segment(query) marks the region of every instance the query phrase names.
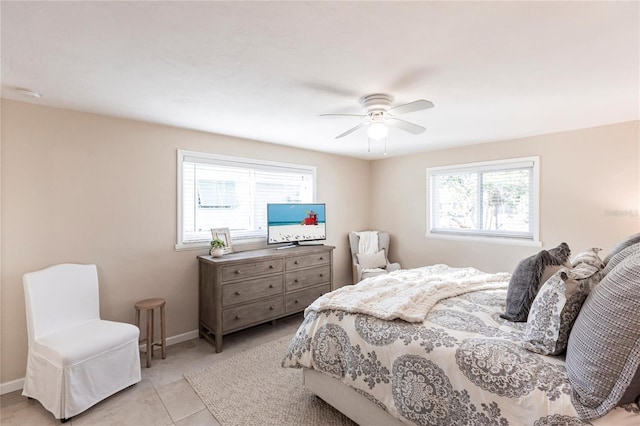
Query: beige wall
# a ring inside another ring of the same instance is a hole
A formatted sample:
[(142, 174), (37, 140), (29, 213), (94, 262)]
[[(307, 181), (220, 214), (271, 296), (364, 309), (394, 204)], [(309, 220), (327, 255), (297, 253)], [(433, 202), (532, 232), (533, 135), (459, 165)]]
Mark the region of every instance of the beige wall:
[(197, 256), (207, 251), (176, 251), (176, 150), (182, 149), (317, 166), (317, 200), (327, 203), (328, 231), (327, 244), (334, 245), (334, 284), (342, 285), (352, 280), (346, 234), (351, 230), (365, 228), (369, 222), (369, 162), (294, 148), (150, 124), (2, 100), (2, 238), (1, 303), (2, 369), (0, 382), (4, 383), (24, 377), (27, 348), (27, 339), (22, 281), (23, 273), (65, 262), (96, 263), (99, 269), (101, 310), (103, 319), (133, 322), (135, 301), (150, 297), (163, 297), (167, 299), (168, 337), (197, 330)]
[(21, 274), (63, 262), (95, 263), (99, 266), (102, 316), (106, 319), (133, 322), (133, 302), (151, 296), (166, 297), (169, 337), (197, 330), (197, 256), (205, 251), (175, 251), (176, 217), (176, 149), (182, 149), (312, 165), (317, 167), (317, 198), (327, 203), (329, 223), (327, 243), (335, 246), (334, 276), (337, 286), (351, 281), (347, 234), (351, 230), (380, 229), (392, 232), (391, 258), (410, 268), (439, 262), (461, 267), (470, 265), (489, 271), (510, 271), (521, 258), (539, 250), (532, 248), (426, 239), (426, 167), (534, 155), (541, 156), (541, 238), (546, 248), (565, 240), (575, 251), (598, 245), (607, 250), (620, 238), (640, 230), (640, 216), (606, 216), (606, 210), (636, 210), (640, 208), (640, 122), (634, 122), (382, 160), (370, 162), (242, 139), (2, 100), (1, 178), (2, 238), (0, 250), (2, 367), (0, 384), (24, 377), (27, 340)]
[[(608, 251), (617, 241), (640, 230), (640, 174), (640, 140), (639, 121), (599, 127), (439, 151), (372, 162), (372, 222), (377, 228), (387, 230), (393, 235), (390, 257), (402, 262), (402, 267), (414, 267), (436, 263), (445, 263), (455, 266), (472, 266), (491, 272), (512, 270), (520, 259), (536, 252), (540, 248), (454, 241), (426, 238), (426, 167), (529, 156), (540, 156), (540, 236), (544, 248), (549, 248), (563, 241), (567, 242), (575, 254), (589, 247), (600, 247)], [(619, 210), (618, 217), (607, 212)]]

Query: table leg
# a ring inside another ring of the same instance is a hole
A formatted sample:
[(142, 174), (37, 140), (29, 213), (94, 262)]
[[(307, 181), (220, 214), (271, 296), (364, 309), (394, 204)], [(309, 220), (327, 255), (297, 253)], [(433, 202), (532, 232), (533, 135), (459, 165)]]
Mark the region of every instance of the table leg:
[(146, 353), (146, 358), (147, 368), (151, 367), (151, 359), (153, 351), (153, 309), (147, 309), (147, 333), (146, 346), (147, 344)]
[(160, 310), (161, 318), (161, 355), (162, 359), (166, 359), (166, 341), (165, 320), (165, 306), (161, 306)]

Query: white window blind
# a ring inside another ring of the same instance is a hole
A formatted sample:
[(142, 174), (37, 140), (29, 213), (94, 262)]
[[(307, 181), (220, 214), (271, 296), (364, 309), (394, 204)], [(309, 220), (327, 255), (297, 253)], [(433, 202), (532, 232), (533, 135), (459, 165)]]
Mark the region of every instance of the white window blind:
[(304, 203), (315, 201), (315, 167), (207, 154), (179, 150), (178, 155), (178, 235), (177, 248), (208, 245), (211, 238), (210, 228), (229, 228), (233, 242), (266, 240), (267, 225), (266, 208), (267, 203), (299, 202)]
[(431, 168), (427, 169), (428, 186), (430, 193), (428, 211), (430, 216), (428, 234), (456, 236), (482, 237), (534, 241), (538, 241), (538, 157), (523, 158)]

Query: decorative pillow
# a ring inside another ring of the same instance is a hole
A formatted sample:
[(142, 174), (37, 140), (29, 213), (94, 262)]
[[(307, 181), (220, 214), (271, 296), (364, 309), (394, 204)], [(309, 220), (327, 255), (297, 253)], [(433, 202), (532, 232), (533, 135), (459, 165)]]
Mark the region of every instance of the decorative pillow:
[(362, 268), (367, 269), (382, 268), (386, 268), (386, 258), (383, 249), (373, 254), (357, 254), (358, 262)]
[(535, 298), (540, 286), (544, 283), (543, 276), (549, 277), (559, 270), (561, 266), (568, 262), (570, 255), (570, 250), (567, 244), (563, 242), (558, 246), (548, 251), (542, 250), (537, 254), (520, 261), (512, 275), (507, 292), (506, 307), (506, 312), (500, 316), (508, 320), (518, 322), (526, 322), (531, 304)]
[(592, 248), (580, 253), (573, 258), (571, 263), (573, 268), (574, 267), (581, 263), (585, 263), (591, 265), (600, 269), (604, 268), (604, 262), (600, 258), (598, 254), (602, 249), (600, 248)]
[(627, 247), (640, 242), (640, 233), (638, 233), (628, 237), (617, 244), (605, 258), (604, 261), (605, 265), (610, 261), (613, 256)]
[(603, 271), (604, 275), (608, 274), (612, 270), (621, 262), (629, 256), (634, 254), (640, 252), (640, 243), (636, 243), (627, 247), (620, 251), (610, 258), (605, 267)]
[(580, 253), (573, 258), (572, 263), (571, 275), (577, 280), (578, 280), (588, 294), (601, 280), (604, 275), (603, 271), (604, 263), (600, 258), (598, 254), (601, 250), (600, 248), (592, 248)]
[(640, 406), (640, 365), (635, 374), (633, 378), (632, 378), (631, 382), (617, 405), (623, 405), (631, 403), (636, 401)]
[(572, 268), (569, 274), (571, 277), (579, 282), (581, 286), (587, 294), (591, 292), (595, 286), (599, 283), (604, 276), (603, 270), (595, 266), (585, 263), (579, 263), (573, 268)]
[(526, 349), (544, 355), (558, 355), (566, 350), (570, 332), (574, 322), (578, 315), (581, 307), (588, 294), (579, 281), (572, 277), (570, 272), (563, 269), (554, 274), (551, 278), (544, 283), (533, 302), (530, 309), (524, 335), (525, 342), (521, 345)]
[(638, 372), (640, 364), (640, 278), (640, 252), (626, 258), (604, 277), (600, 283), (587, 298), (576, 320), (569, 339), (566, 358), (567, 375), (572, 389), (571, 397), (573, 404), (581, 418), (589, 420), (603, 416), (621, 402), (635, 400), (639, 395), (626, 394), (638, 388), (633, 378), (640, 379)]

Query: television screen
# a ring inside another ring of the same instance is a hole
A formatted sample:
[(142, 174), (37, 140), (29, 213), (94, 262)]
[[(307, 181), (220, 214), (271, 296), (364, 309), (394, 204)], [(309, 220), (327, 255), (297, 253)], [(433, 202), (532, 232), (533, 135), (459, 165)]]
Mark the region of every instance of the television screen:
[(325, 204), (319, 203), (279, 203), (277, 204), (267, 204), (268, 240), (268, 244), (288, 243), (292, 243), (296, 244), (300, 242), (326, 240), (326, 229)]

